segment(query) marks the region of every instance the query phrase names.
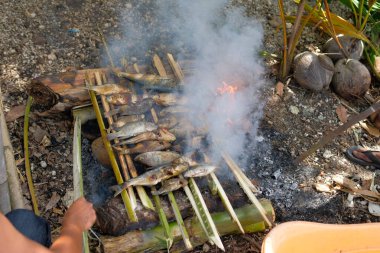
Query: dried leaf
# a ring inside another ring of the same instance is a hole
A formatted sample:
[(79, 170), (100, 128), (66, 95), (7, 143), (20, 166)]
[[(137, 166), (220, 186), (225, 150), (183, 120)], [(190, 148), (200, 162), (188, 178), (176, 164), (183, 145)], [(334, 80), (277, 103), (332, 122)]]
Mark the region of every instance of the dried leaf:
[(378, 0), (368, 0), (368, 8), (370, 9), (377, 1)]
[(347, 115), (347, 110), (343, 105), (339, 105), (336, 109), (336, 111), (338, 118), (342, 123), (346, 123), (347, 121), (348, 116)]
[(366, 130), (369, 134), (375, 137), (380, 137), (380, 130), (378, 128), (374, 127), (371, 125), (364, 122), (359, 122), (362, 128)]
[(19, 105), (12, 108), (11, 109), (5, 116), (6, 122), (10, 122), (14, 121), (19, 118), (23, 116), (24, 116), (25, 110), (25, 105)]
[(56, 192), (53, 192), (52, 196), (47, 204), (45, 208), (45, 211), (49, 210), (54, 207), (55, 207), (55, 206), (61, 198), (60, 197)]
[(281, 97), (283, 96), (284, 92), (284, 84), (281, 82), (277, 82), (276, 87), (276, 94)]

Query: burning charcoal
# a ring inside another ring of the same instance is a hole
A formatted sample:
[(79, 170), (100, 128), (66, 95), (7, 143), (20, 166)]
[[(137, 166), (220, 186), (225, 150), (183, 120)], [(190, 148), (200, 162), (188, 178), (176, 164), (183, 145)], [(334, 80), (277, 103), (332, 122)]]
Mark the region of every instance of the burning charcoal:
[(117, 138), (123, 138), (123, 139), (132, 137), (145, 132), (153, 131), (157, 129), (156, 125), (152, 123), (143, 121), (139, 121), (137, 122), (133, 122), (125, 125), (117, 132), (108, 134), (107, 138), (109, 139), (107, 140), (113, 140)]

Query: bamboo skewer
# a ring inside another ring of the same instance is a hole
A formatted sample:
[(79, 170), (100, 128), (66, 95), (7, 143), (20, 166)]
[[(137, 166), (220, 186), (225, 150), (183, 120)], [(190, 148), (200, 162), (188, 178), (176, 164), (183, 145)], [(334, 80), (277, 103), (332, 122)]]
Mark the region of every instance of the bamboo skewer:
[[(106, 132), (104, 123), (96, 97), (95, 92), (90, 90), (89, 91), (90, 97), (92, 102), (98, 123), (101, 134), (105, 148), (106, 149), (109, 156), (112, 168), (116, 178), (118, 184), (122, 184), (123, 183), (123, 179), (120, 172), (116, 159), (111, 146), (107, 138), (107, 134)], [(128, 216), (129, 217), (130, 221), (137, 222), (138, 220), (137, 216), (132, 206), (131, 201), (129, 197), (124, 190), (121, 194)], [(89, 86), (92, 86), (92, 82), (90, 78), (87, 78), (87, 82)]]
[[(185, 192), (188, 197), (204, 231), (209, 239), (210, 243), (215, 243), (218, 247), (224, 251), (224, 247), (222, 243), (219, 235), (208, 209), (200, 192), (194, 180), (189, 180), (193, 182), (192, 184), (192, 192), (188, 186), (184, 187)], [(173, 70), (174, 74), (181, 83), (183, 82), (184, 78), (182, 71), (179, 66), (177, 62), (176, 62), (171, 54), (167, 54), (168, 60)], [(153, 65), (162, 65), (161, 61), (158, 62)]]
[(209, 237), (216, 246), (222, 250), (225, 251), (224, 247), (222, 242), (218, 231), (205, 202), (204, 201), (200, 191), (194, 179), (190, 177), (189, 181), (189, 185), (195, 199), (195, 202), (198, 207), (200, 211), (200, 215), (202, 219)]
[(27, 102), (26, 108), (25, 108), (24, 129), (24, 138), (23, 136), (24, 142), (24, 146), (25, 166), (27, 179), (28, 181), (28, 185), (32, 202), (33, 208), (35, 215), (39, 216), (40, 214), (38, 206), (37, 197), (36, 199), (33, 181), (31, 173), (30, 163), (29, 156), (28, 134), (29, 130), (29, 115), (31, 106), (33, 102), (33, 98), (29, 95)]
[(222, 155), (229, 167), (232, 172), (242, 188), (250, 200), (256, 207), (260, 213), (262, 217), (269, 227), (272, 227), (272, 223), (268, 218), (264, 208), (262, 206), (253, 193), (251, 189), (248, 185), (246, 180), (242, 177), (242, 172), (240, 173), (241, 170), (227, 153), (223, 152), (222, 151)]
[[(132, 177), (136, 177), (138, 175), (137, 174), (132, 161), (129, 155), (127, 155), (123, 156), (122, 154), (118, 154), (119, 159), (122, 167), (125, 178), (127, 180), (130, 178), (127, 169), (127, 165), (129, 169), (130, 174), (131, 173)], [(139, 186), (137, 187), (136, 188), (137, 192), (143, 205), (148, 208), (154, 210), (154, 207), (144, 188), (140, 186)], [(132, 187), (127, 187), (133, 205), (134, 210), (136, 206), (136, 200), (133, 189)], [(101, 99), (104, 109), (105, 112), (108, 112), (110, 110), (110, 106), (106, 100), (104, 95), (100, 95)], [(102, 80), (100, 75), (101, 74), (97, 72), (95, 73), (95, 77), (97, 84), (98, 85), (102, 85)], [(107, 118), (109, 125), (112, 125), (113, 121), (113, 117), (107, 117)], [(115, 142), (117, 143), (118, 141), (116, 138)], [(105, 78), (103, 75), (103, 79)]]
[(216, 173), (211, 173), (210, 175), (215, 184), (217, 189), (218, 189), (218, 193), (224, 204), (233, 221), (236, 223), (240, 231), (244, 234), (245, 232), (234, 210), (223, 188), (215, 174)]
[[(185, 246), (187, 250), (191, 250), (194, 248), (193, 247), (190, 241), (189, 235), (183, 221), (183, 219), (179, 209), (175, 198), (173, 192), (169, 192), (168, 197), (172, 207), (177, 223), (180, 229), (181, 233)], [(157, 55), (154, 55), (153, 60), (153, 64), (158, 72), (160, 76), (165, 77), (167, 76), (166, 71), (160, 59)], [(153, 120), (157, 125), (158, 122), (158, 117), (156, 112), (154, 108), (151, 108), (151, 113)], [(134, 65), (136, 72), (140, 73), (139, 72), (138, 66)]]
[[(74, 112), (74, 126), (73, 149), (73, 175), (74, 195), (74, 199), (78, 199), (80, 197), (84, 195), (83, 192), (83, 182), (82, 173), (81, 140), (81, 121), (80, 116), (76, 116)], [(83, 243), (83, 249), (84, 253), (88, 253), (90, 252), (89, 248), (88, 239), (88, 232), (86, 231), (82, 233)]]

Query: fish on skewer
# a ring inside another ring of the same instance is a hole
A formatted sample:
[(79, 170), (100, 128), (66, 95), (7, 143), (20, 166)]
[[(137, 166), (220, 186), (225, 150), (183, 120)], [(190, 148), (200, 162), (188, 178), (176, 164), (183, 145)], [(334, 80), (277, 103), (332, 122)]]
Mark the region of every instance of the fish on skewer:
[(152, 151), (154, 152), (149, 152), (143, 153), (135, 157), (134, 160), (139, 162), (148, 166), (155, 167), (163, 165), (171, 162), (180, 157), (181, 157), (181, 155), (175, 152), (171, 151)]
[(131, 81), (138, 83), (144, 86), (145, 89), (148, 89), (162, 91), (172, 91), (177, 90), (182, 88), (181, 86), (175, 78), (167, 77), (162, 77), (157, 75), (145, 74), (134, 74), (123, 72), (115, 71), (116, 75), (120, 77), (126, 78)]
[(122, 191), (130, 186), (152, 186), (170, 178), (177, 176), (187, 170), (190, 165), (186, 162), (185, 162), (180, 158), (175, 160), (170, 164), (160, 166), (148, 171), (137, 177), (132, 178), (121, 184), (110, 187), (111, 190), (115, 191), (114, 197), (115, 196), (119, 195)]
[(122, 85), (116, 84), (106, 84), (104, 85), (95, 86), (91, 86), (85, 87), (88, 89), (100, 95), (109, 95), (123, 93), (131, 93), (131, 90), (126, 87)]
[(113, 140), (117, 138), (125, 139), (128, 138), (132, 137), (145, 132), (153, 131), (157, 129), (156, 125), (152, 123), (144, 121), (139, 121), (135, 122), (129, 123), (125, 125), (118, 131), (114, 133), (111, 133), (107, 135), (108, 140)]
[(190, 167), (183, 175), (183, 176), (187, 178), (192, 177), (202, 177), (208, 175), (216, 170), (217, 167), (212, 165), (206, 164), (201, 164)]
[(118, 146), (128, 144), (136, 144), (145, 141), (159, 141), (170, 142), (174, 142), (176, 139), (175, 135), (174, 135), (167, 130), (159, 128), (157, 132), (145, 132), (136, 136), (120, 142), (114, 144), (114, 146)]
[(156, 104), (163, 106), (164, 106), (183, 105), (187, 103), (187, 99), (186, 98), (182, 96), (178, 96), (177, 94), (173, 93), (161, 93), (159, 94), (153, 95), (152, 97)]
[(106, 113), (105, 114), (106, 118), (117, 114), (126, 115), (130, 115), (143, 114), (152, 108), (152, 107), (154, 103), (153, 99), (149, 98), (146, 98), (141, 101), (135, 102), (137, 103), (132, 103), (128, 105), (124, 105), (117, 108), (111, 110)]
[(188, 184), (188, 182), (186, 179), (180, 178), (172, 178), (162, 182), (162, 186), (157, 190), (153, 190), (151, 191), (152, 195), (162, 195), (179, 189), (182, 188)]
[(119, 93), (117, 94), (113, 94), (106, 97), (107, 102), (114, 105), (124, 105), (128, 104), (131, 99), (129, 98), (132, 97), (128, 94), (123, 93)]
[(159, 114), (162, 117), (164, 117), (171, 114), (175, 114), (188, 113), (189, 111), (189, 109), (187, 107), (183, 106), (169, 106), (171, 107), (167, 107), (161, 110)]
[(137, 154), (154, 151), (158, 151), (166, 149), (170, 147), (172, 145), (168, 142), (154, 141), (147, 141), (136, 144), (134, 147), (129, 148), (115, 147), (114, 147), (119, 153), (120, 154), (129, 154), (127, 155)]
[(113, 129), (117, 131), (119, 130), (125, 125), (129, 123), (140, 121), (144, 120), (145, 116), (144, 114), (137, 114), (139, 115), (134, 115), (122, 116), (118, 118), (115, 122), (113, 122), (111, 126), (112, 128)]
[(159, 127), (168, 129), (172, 128), (178, 124), (179, 122), (178, 118), (173, 115), (169, 115), (165, 117), (159, 119), (158, 123)]

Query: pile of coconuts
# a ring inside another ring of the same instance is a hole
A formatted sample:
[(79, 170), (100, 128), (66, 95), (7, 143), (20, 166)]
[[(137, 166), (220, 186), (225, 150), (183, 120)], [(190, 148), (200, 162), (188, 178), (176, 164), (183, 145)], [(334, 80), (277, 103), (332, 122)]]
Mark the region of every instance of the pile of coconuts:
[(330, 84), (336, 93), (345, 99), (350, 100), (363, 96), (369, 90), (371, 81), (371, 75), (367, 68), (359, 61), (363, 53), (364, 45), (361, 40), (344, 35), (337, 35), (338, 38), (346, 53), (343, 54), (335, 41), (331, 37), (325, 44), (322, 49), (323, 53), (316, 53), (307, 51), (299, 54), (294, 58), (294, 77), (300, 86), (315, 91), (321, 91), (329, 88)]

